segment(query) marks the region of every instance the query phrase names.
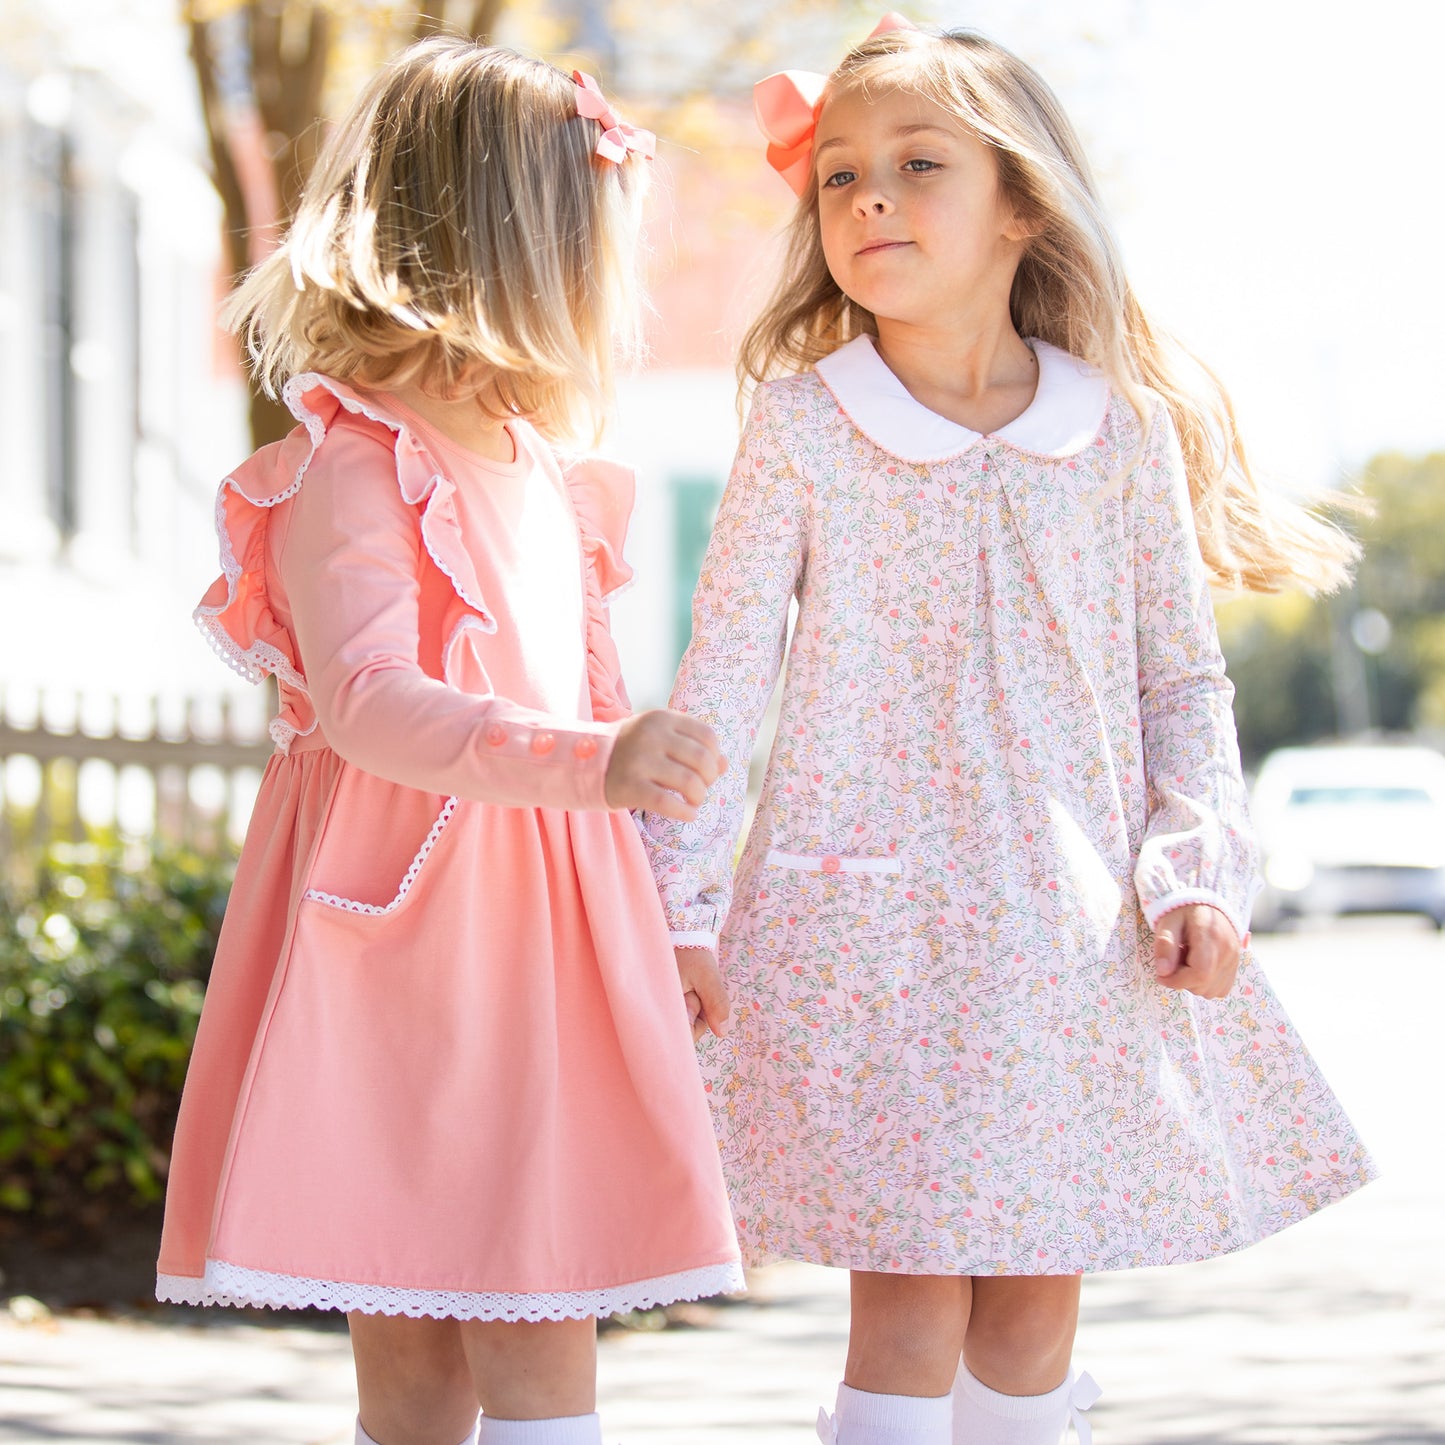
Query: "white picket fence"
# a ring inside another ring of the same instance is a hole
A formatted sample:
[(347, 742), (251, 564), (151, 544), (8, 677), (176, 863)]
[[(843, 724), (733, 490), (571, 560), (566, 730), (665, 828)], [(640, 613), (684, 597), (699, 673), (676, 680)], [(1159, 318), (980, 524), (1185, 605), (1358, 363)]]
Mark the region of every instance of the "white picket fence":
[(132, 699), (34, 693), (22, 698), (0, 692), (0, 866), (11, 879), (27, 874), (37, 853), (55, 839), (81, 840), (97, 829), (111, 829), (123, 840), (185, 845), (207, 852), (235, 845), (244, 830), (272, 744), (265, 730), (267, 699), (259, 688), (255, 699), (234, 696)]

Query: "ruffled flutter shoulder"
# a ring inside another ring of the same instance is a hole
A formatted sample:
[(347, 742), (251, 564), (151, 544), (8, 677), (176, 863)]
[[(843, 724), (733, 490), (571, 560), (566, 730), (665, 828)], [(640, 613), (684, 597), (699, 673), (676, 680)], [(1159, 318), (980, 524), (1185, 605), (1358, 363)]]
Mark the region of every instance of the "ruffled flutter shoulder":
[(266, 577), (266, 540), (274, 508), (297, 494), (317, 445), (305, 427), (299, 427), (282, 440), (259, 449), (220, 484), (215, 515), (222, 570), (192, 614), (199, 628), (222, 660), (250, 682), (259, 683), (268, 675), (277, 676), (281, 706), (270, 726), (271, 736), (284, 751), (296, 735), (313, 731), (317, 721), (291, 635), (272, 610)]
[(261, 448), (221, 483), (215, 508), (222, 571), (193, 613), (197, 625), (223, 660), (253, 683), (277, 676), (281, 708), (269, 727), (272, 737), (284, 753), (294, 737), (314, 731), (317, 720), (292, 635), (273, 610), (267, 582), (267, 536), (277, 507), (297, 494), (317, 451), (332, 431), (345, 426), (370, 431), (390, 445), (395, 457), (397, 484), (406, 503), (420, 508), (419, 528), (426, 552), (485, 630), (495, 630), (496, 622), (483, 597), (473, 561), (464, 546), (455, 504), (455, 486), (418, 437), (377, 399), (362, 396), (329, 377), (307, 372), (289, 380), (282, 397), (299, 424), (284, 440)]
[(610, 629), (606, 603), (632, 580), (633, 571), (623, 558), (623, 545), (635, 498), (635, 476), (631, 469), (597, 457), (559, 458), (563, 476), (578, 522), (587, 573), (585, 605), (587, 610), (587, 667), (594, 719), (612, 722), (627, 716), (632, 711), (621, 676), (620, 660)]

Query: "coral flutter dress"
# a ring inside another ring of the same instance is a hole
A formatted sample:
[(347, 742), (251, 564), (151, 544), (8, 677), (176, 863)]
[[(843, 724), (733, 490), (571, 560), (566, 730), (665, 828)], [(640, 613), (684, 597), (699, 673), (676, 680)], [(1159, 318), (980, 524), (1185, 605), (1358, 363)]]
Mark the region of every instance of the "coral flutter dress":
[(606, 810), (601, 787), (617, 721), (627, 713), (603, 598), (630, 575), (619, 555), (632, 495), (629, 473), (594, 461), (563, 471), (528, 426), (512, 426), (517, 461), (505, 467), (458, 455), (392, 400), (305, 375), (287, 389), (301, 427), (225, 480), (218, 506), (224, 572), (197, 611), (218, 652), (250, 677), (274, 672), (281, 691), (276, 740), (243, 850), (182, 1102), (168, 1187), (157, 1296), (178, 1302), (314, 1306), (397, 1314), (516, 1320), (587, 1317), (740, 1287), (736, 1244), (663, 915), (632, 818)]

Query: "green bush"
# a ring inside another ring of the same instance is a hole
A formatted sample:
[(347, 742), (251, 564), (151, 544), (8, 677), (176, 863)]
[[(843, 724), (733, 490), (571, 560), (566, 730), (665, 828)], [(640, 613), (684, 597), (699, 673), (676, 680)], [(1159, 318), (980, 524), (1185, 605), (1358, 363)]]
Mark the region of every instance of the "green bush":
[(6, 1210), (56, 1233), (81, 1235), (101, 1225), (118, 1210), (152, 1203), (161, 1196), (179, 1097), (235, 863), (174, 851), (129, 862), (120, 847), (104, 843), (56, 844), (46, 852), (36, 886), (23, 897), (0, 895), (0, 1218)]

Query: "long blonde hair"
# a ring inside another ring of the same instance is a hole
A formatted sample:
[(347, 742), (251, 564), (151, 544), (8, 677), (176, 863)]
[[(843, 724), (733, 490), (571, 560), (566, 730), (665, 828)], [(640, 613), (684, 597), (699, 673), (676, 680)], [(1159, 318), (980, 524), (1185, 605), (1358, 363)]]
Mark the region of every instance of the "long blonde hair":
[(245, 278), (227, 305), (225, 321), (244, 338), (257, 380), (273, 395), (288, 376), (311, 369), (368, 386), (420, 384), (443, 397), (485, 383), (504, 412), (524, 415), (554, 435), (588, 423), (595, 435), (610, 401), (615, 354), (637, 350), (639, 333), (636, 245), (646, 165), (632, 153), (619, 165), (595, 156), (599, 123), (578, 115), (573, 79), (540, 60), (452, 38), (432, 38), (408, 48), (373, 79), (327, 143), (308, 182), (284, 243)]
[[(1201, 551), (1215, 584), (1270, 592), (1290, 583), (1327, 591), (1343, 582), (1358, 551), (1351, 539), (1325, 519), (1262, 488), (1249, 466), (1228, 394), (1214, 373), (1152, 325), (1133, 295), (1078, 137), (1052, 91), (1031, 67), (997, 44), (969, 30), (933, 34), (905, 28), (874, 37), (849, 53), (829, 78), (825, 97), (845, 90), (902, 87), (933, 102), (968, 126), (995, 153), (1001, 189), (1032, 233), (1013, 281), (1009, 307), (1019, 335), (1047, 341), (1098, 367), (1145, 417), (1144, 387), (1160, 395), (1179, 434)], [(739, 386), (803, 370), (859, 334), (877, 334), (876, 318), (842, 293), (825, 265), (815, 183), (804, 192), (792, 222), (782, 276), (765, 308), (744, 337), (738, 364)]]

